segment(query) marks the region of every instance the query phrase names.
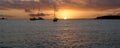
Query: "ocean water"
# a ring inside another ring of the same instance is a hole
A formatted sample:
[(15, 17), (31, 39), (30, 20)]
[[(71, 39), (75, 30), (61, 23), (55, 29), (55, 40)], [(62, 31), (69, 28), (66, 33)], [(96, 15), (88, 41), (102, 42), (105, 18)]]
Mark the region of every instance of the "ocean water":
[(120, 20), (60, 20), (57, 22), (52, 22), (52, 20), (45, 20), (41, 21), (41, 20), (36, 21), (24, 20), (0, 20), (0, 48), (120, 48)]

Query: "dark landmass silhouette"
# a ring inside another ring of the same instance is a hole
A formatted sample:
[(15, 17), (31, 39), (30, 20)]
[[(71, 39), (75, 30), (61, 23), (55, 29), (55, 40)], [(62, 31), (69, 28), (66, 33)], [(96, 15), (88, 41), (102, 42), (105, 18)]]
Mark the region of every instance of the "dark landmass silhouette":
[(120, 15), (104, 15), (106, 16), (101, 16), (95, 18), (97, 19), (120, 19)]
[(8, 18), (1, 17), (3, 18), (0, 18), (0, 20), (4, 20)]

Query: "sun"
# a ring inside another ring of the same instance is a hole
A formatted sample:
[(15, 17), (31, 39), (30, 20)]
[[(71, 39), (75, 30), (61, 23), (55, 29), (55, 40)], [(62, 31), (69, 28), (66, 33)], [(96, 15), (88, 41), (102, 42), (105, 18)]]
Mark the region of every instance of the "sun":
[(67, 19), (72, 18), (70, 17), (74, 14), (71, 13), (74, 13), (68, 10), (62, 10), (58, 12), (59, 18), (66, 20)]
[(65, 16), (64, 19), (65, 20), (68, 18)]

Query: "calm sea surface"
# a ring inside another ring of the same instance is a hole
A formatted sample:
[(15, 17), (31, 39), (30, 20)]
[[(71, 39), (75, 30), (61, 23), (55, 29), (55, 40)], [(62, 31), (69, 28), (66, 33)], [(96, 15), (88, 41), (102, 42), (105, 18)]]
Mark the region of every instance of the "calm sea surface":
[(0, 48), (120, 48), (120, 20), (60, 20), (57, 22), (52, 22), (52, 20), (35, 21), (23, 20), (0, 20)]

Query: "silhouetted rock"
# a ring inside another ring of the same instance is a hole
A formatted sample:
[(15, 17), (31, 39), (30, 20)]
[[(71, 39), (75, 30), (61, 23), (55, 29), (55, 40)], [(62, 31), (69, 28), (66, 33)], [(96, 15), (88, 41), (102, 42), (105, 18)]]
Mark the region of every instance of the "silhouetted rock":
[(98, 19), (120, 19), (120, 15), (104, 15), (106, 16), (102, 16), (95, 18)]

